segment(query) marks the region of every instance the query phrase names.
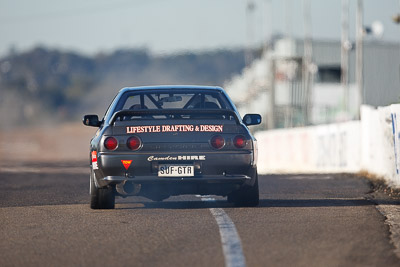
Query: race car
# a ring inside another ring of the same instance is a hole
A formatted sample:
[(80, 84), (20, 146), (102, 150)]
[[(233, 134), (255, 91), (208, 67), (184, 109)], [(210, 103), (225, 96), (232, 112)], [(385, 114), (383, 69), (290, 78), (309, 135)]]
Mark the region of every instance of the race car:
[(124, 88), (119, 91), (101, 121), (97, 115), (84, 115), (83, 120), (84, 125), (99, 128), (90, 143), (90, 190), (91, 200), (90, 205), (92, 209), (113, 209), (115, 205), (115, 197), (143, 196), (154, 201), (161, 201), (171, 196), (187, 194), (226, 196), (228, 201), (237, 206), (258, 206), (259, 200), (257, 165), (257, 143), (247, 126), (261, 124), (260, 114), (247, 114), (242, 119), (233, 103), (222, 88), (207, 86), (145, 86)]

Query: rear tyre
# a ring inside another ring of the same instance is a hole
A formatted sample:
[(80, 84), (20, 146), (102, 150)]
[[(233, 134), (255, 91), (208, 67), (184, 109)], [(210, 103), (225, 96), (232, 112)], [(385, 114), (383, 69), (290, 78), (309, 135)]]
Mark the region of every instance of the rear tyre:
[(258, 179), (258, 175), (256, 174), (255, 182), (253, 186), (245, 186), (238, 190), (228, 195), (228, 202), (233, 202), (235, 206), (240, 207), (253, 207), (258, 206), (259, 202), (259, 194)]
[(91, 197), (90, 206), (93, 209), (114, 209), (115, 207), (115, 194), (114, 189), (110, 186), (103, 188), (98, 188), (95, 183), (94, 180), (94, 173), (92, 169), (90, 177), (90, 193)]

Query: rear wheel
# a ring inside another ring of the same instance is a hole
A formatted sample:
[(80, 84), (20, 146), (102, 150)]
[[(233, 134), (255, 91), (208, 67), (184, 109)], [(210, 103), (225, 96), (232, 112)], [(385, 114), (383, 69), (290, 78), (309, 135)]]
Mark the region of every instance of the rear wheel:
[(103, 188), (98, 188), (95, 183), (94, 178), (95, 175), (93, 170), (91, 170), (90, 181), (90, 193), (91, 197), (90, 206), (93, 209), (114, 209), (115, 207), (115, 194), (114, 189), (110, 186)]
[(229, 195), (228, 196), (228, 202), (233, 202), (235, 206), (242, 207), (253, 207), (258, 206), (259, 202), (259, 194), (258, 179), (258, 175), (256, 174), (254, 185), (252, 186), (245, 186), (234, 192)]

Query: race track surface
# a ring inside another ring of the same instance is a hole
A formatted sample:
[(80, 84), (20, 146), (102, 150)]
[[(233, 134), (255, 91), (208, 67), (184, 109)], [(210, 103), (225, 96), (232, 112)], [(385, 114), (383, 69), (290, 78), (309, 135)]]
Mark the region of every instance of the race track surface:
[[(235, 208), (223, 198), (212, 196), (188, 196), (172, 197), (163, 202), (154, 202), (138, 197), (116, 199), (116, 210), (90, 210), (89, 205), (89, 170), (85, 162), (71, 162), (62, 164), (46, 163), (23, 165), (4, 165), (0, 167), (0, 248), (1, 252), (0, 266), (216, 266), (235, 265), (236, 254), (242, 254), (244, 262), (237, 260), (238, 266), (316, 266), (400, 266), (400, 260), (395, 256), (393, 247), (390, 242), (388, 226), (384, 222), (384, 218), (377, 210), (374, 203), (366, 200), (371, 189), (366, 180), (339, 175), (297, 175), (259, 176), (261, 198), (260, 206), (255, 208)], [(239, 245), (232, 256), (222, 243), (234, 240), (233, 229), (237, 233)], [(226, 240), (220, 238), (225, 230), (228, 235)]]

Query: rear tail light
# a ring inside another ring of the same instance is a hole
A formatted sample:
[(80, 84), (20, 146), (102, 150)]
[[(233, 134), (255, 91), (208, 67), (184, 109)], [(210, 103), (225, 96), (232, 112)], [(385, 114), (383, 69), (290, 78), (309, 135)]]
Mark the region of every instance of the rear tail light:
[(217, 135), (212, 137), (210, 142), (212, 147), (216, 149), (220, 149), (225, 146), (225, 141), (223, 137), (219, 135)]
[(132, 150), (138, 150), (141, 146), (141, 141), (138, 137), (134, 136), (130, 137), (127, 141), (127, 145), (129, 149), (130, 148)]
[(115, 150), (117, 148), (118, 144), (118, 142), (116, 138), (112, 137), (107, 137), (104, 142), (104, 145), (106, 149), (111, 150)]
[(234, 138), (233, 142), (236, 148), (244, 148), (246, 145), (247, 141), (245, 137), (241, 135), (239, 135)]

